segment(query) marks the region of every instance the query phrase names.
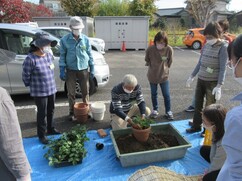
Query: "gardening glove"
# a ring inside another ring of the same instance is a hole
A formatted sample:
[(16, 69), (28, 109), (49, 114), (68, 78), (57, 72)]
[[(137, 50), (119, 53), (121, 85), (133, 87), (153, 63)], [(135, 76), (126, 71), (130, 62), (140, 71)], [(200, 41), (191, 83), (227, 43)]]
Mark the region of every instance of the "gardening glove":
[(190, 86), (194, 79), (191, 75), (186, 82), (186, 87), (190, 87)]
[(145, 113), (144, 115), (143, 113), (141, 116), (141, 119), (145, 119), (146, 117)]
[(220, 100), (221, 96), (221, 85), (218, 84), (213, 90), (212, 93), (212, 95), (215, 95), (215, 99), (218, 100)]
[(89, 65), (90, 67), (90, 78), (93, 79), (94, 77), (94, 65)]
[(66, 79), (65, 67), (63, 66), (61, 66), (59, 67), (60, 71), (60, 79), (63, 81), (67, 80)]

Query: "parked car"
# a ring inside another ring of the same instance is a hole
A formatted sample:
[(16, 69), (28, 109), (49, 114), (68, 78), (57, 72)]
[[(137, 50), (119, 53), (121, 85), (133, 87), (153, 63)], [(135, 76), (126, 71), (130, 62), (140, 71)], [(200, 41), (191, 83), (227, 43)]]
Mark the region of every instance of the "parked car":
[[(38, 27), (38, 28), (47, 32), (59, 38), (61, 38), (65, 35), (71, 32), (70, 28), (64, 27), (55, 26), (51, 27)], [(103, 40), (99, 38), (88, 37), (93, 50), (95, 50), (103, 54), (105, 54), (105, 44), (104, 40)]]
[[(185, 36), (183, 40), (183, 42), (188, 48), (192, 48), (196, 50), (199, 49), (201, 49), (204, 44), (206, 40), (205, 36), (204, 35), (204, 28), (195, 28), (193, 29), (189, 29)], [(231, 37), (231, 38), (233, 41), (236, 37), (236, 35), (228, 33), (226, 33), (227, 36)]]
[[(29, 89), (24, 86), (22, 79), (22, 65), (28, 53), (30, 47), (29, 44), (33, 39), (34, 34), (38, 31), (43, 31), (32, 27), (13, 24), (0, 23), (0, 48), (6, 50), (14, 52), (17, 54), (15, 59), (9, 63), (0, 67), (0, 85), (8, 90), (10, 94), (18, 94), (29, 93)], [(95, 70), (94, 75), (94, 79), (89, 81), (90, 83), (90, 94), (94, 93), (98, 87), (103, 87), (108, 83), (110, 74), (109, 67), (105, 60), (103, 55), (101, 53), (92, 50), (92, 54), (94, 59), (94, 68)], [(55, 76), (57, 88), (58, 91), (66, 91), (66, 87), (65, 82), (60, 80), (59, 75), (59, 50), (60, 46), (58, 42), (57, 46), (52, 48), (54, 58), (55, 72)], [(76, 88), (77, 96), (81, 96), (81, 92), (80, 87), (77, 81)], [(59, 42), (58, 38), (53, 36), (53, 38)]]
[(206, 39), (204, 35), (203, 36), (204, 28), (195, 28), (193, 29), (189, 29), (185, 36), (183, 40), (183, 42), (188, 48), (192, 48), (196, 50), (201, 48), (205, 42)]

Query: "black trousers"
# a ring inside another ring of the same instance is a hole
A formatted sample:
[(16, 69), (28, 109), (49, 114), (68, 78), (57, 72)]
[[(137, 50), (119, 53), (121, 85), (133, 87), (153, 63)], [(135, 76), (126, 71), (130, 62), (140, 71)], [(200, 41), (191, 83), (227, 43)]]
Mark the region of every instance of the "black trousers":
[[(211, 146), (202, 146), (200, 149), (200, 154), (206, 161), (210, 163), (210, 156), (209, 156), (210, 154)], [(203, 181), (216, 181), (218, 175), (220, 171), (221, 170), (215, 170), (217, 171), (213, 171), (208, 173), (204, 176), (203, 177)]]
[[(45, 136), (46, 132), (46, 127), (48, 131), (51, 131), (54, 127), (54, 123), (53, 118), (54, 114), (55, 102), (55, 94), (52, 95), (44, 97), (34, 97), (35, 103), (37, 107), (37, 134), (39, 138), (41, 138)], [(45, 119), (47, 116), (47, 125)]]

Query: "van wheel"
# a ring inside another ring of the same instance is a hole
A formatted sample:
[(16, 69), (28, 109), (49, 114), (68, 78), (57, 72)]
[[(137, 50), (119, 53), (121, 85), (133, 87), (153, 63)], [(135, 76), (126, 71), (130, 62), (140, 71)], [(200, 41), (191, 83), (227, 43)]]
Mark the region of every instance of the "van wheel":
[[(97, 90), (96, 84), (95, 83), (95, 79), (93, 79), (89, 78), (89, 95), (93, 95)], [(76, 82), (76, 96), (77, 98), (81, 98), (82, 96), (82, 94), (79, 82), (77, 80)]]
[(195, 41), (194, 43), (193, 41), (192, 48), (195, 50), (201, 49), (201, 43), (199, 41)]
[[(93, 79), (89, 78), (89, 95), (93, 95), (97, 90), (97, 86), (95, 78)], [(76, 89), (75, 87), (76, 91), (76, 96), (77, 98), (81, 98), (82, 96), (82, 94), (79, 82), (77, 80), (76, 83)], [(67, 88), (65, 84), (65, 91), (67, 95)]]

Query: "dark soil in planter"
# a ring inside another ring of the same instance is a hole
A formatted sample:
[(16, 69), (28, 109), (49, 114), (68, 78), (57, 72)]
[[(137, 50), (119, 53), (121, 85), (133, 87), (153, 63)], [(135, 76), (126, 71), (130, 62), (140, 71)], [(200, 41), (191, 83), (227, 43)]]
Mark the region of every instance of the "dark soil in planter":
[(130, 153), (144, 151), (159, 149), (171, 147), (178, 146), (179, 144), (175, 136), (173, 135), (165, 134), (157, 133), (159, 134), (151, 133), (150, 132), (149, 140), (148, 138), (147, 142), (143, 143), (137, 141), (132, 134), (126, 135), (122, 135), (118, 137), (115, 139), (120, 152), (120, 154)]

